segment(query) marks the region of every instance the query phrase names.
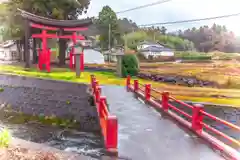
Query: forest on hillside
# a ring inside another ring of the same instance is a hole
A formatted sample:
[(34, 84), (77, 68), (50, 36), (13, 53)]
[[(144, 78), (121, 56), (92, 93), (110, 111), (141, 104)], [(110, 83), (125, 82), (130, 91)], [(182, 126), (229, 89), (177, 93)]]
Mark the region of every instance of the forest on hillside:
[[(172, 49), (180, 51), (192, 51), (209, 52), (217, 50), (223, 52), (240, 52), (240, 40), (235, 36), (233, 32), (229, 31), (226, 26), (222, 26), (214, 23), (212, 26), (202, 26), (198, 28), (195, 27), (184, 30), (179, 30), (175, 32), (168, 32), (168, 28), (165, 26), (138, 27), (136, 23), (129, 19), (125, 18), (118, 18), (116, 13), (108, 6), (104, 6), (97, 17), (92, 17), (93, 23), (86, 32), (81, 33), (88, 37), (89, 36), (99, 37), (99, 46), (104, 50), (108, 50), (110, 46), (112, 48), (119, 46), (126, 46), (131, 49), (135, 49), (139, 42), (144, 41), (158, 42)], [(58, 3), (52, 2), (47, 6), (43, 3), (32, 0), (25, 4), (26, 1), (17, 2), (16, 0), (11, 0), (8, 2), (0, 5), (0, 16), (2, 23), (1, 33), (3, 41), (13, 39), (22, 40), (24, 37), (23, 33), (22, 22), (17, 15), (16, 8), (24, 8), (28, 11), (38, 15), (44, 16), (55, 19), (75, 19), (84, 12), (85, 13), (89, 4), (89, 0), (78, 0), (78, 2), (84, 4), (84, 7), (78, 6), (75, 5), (75, 1), (69, 2), (62, 1)], [(60, 47), (62, 52), (65, 48)], [(110, 35), (108, 34), (110, 29)]]
[(182, 51), (192, 51), (209, 52), (213, 51), (230, 52), (240, 52), (240, 39), (237, 38), (232, 31), (229, 31), (226, 26), (222, 25), (215, 24), (215, 23), (211, 26), (201, 26), (198, 28), (195, 27), (184, 30), (179, 30), (175, 32), (168, 32), (168, 29), (164, 26), (138, 27), (136, 23), (126, 18), (119, 19), (116, 14), (109, 6), (105, 6), (99, 14), (99, 15), (95, 20), (94, 24), (99, 31), (100, 37), (100, 44), (102, 48), (109, 48), (109, 24), (111, 24), (111, 37), (110, 41), (111, 47), (118, 45), (127, 45), (130, 49), (135, 49), (139, 42), (144, 41), (158, 42), (166, 46), (175, 50)]

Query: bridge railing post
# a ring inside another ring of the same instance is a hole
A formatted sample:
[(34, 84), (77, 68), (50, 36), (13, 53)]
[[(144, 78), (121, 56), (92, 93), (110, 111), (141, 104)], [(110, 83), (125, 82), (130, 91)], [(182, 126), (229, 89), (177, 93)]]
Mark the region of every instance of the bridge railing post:
[(151, 84), (146, 84), (145, 87), (145, 100), (148, 101), (150, 100), (151, 96)]
[(104, 102), (106, 101), (106, 97), (102, 96), (100, 96), (98, 106), (98, 110), (100, 119), (104, 117), (102, 116), (104, 116), (102, 111), (104, 110)]
[(97, 86), (96, 89), (95, 96), (97, 104), (100, 100), (101, 91), (101, 87)]
[(99, 82), (98, 81), (94, 79), (94, 88), (93, 86), (94, 95), (96, 92), (96, 90), (99, 85)]
[(134, 92), (138, 92), (139, 88), (139, 84), (138, 80), (134, 80)]
[(168, 102), (169, 104), (169, 92), (164, 91), (162, 94), (162, 106), (164, 111), (168, 111), (169, 107)]
[(192, 129), (197, 132), (201, 132), (203, 128), (202, 122), (203, 120), (203, 116), (201, 112), (202, 111), (204, 110), (204, 106), (201, 104), (196, 104), (193, 106), (192, 119)]
[(108, 116), (107, 121), (107, 125), (106, 123), (107, 128), (106, 133), (106, 147), (108, 151), (108, 152), (113, 153), (117, 153), (118, 141), (118, 124), (117, 117), (115, 116)]
[(131, 79), (130, 75), (128, 75), (126, 81), (126, 88), (128, 92), (131, 84)]
[(90, 77), (90, 81), (93, 89), (94, 78), (94, 75), (91, 75)]

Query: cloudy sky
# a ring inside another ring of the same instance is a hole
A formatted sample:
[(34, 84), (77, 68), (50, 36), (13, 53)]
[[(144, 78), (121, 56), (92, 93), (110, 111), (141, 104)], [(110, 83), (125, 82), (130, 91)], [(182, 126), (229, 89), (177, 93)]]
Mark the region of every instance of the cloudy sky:
[[(138, 25), (143, 24), (149, 24), (159, 22), (165, 22), (182, 20), (200, 18), (219, 16), (224, 15), (231, 14), (240, 13), (240, 0), (172, 0), (172, 1), (157, 5), (145, 8), (124, 13), (118, 15), (119, 18), (123, 18), (125, 17), (131, 19), (137, 23)], [(101, 10), (103, 6), (108, 5), (116, 12), (124, 10), (138, 6), (147, 4), (152, 3), (159, 0), (118, 0), (120, 1), (114, 0), (91, 0), (91, 4), (89, 7), (88, 13), (84, 16), (97, 16), (99, 11)], [(172, 31), (182, 29), (186, 29), (186, 28), (195, 26), (213, 24), (214, 22), (222, 25), (226, 25), (228, 29), (233, 31), (236, 35), (240, 36), (240, 15), (235, 17), (227, 18), (215, 20), (207, 21), (196, 22), (186, 23), (181, 24), (167, 25), (168, 30)]]

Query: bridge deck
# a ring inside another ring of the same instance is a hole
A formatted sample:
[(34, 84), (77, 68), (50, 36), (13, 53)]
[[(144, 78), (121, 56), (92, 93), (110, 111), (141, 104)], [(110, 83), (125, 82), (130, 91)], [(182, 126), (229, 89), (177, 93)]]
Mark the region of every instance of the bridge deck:
[(135, 160), (176, 160), (174, 159), (183, 160), (210, 160), (219, 160), (223, 159), (220, 155), (215, 152), (210, 148), (200, 139), (183, 129), (182, 129), (170, 119), (161, 115), (161, 114), (155, 111), (154, 109), (138, 100), (136, 100), (131, 92), (126, 92), (125, 87), (111, 86), (103, 86), (102, 91), (103, 91), (103, 95), (107, 96), (107, 99), (110, 106), (110, 112), (118, 117), (119, 125), (119, 156), (124, 157)]

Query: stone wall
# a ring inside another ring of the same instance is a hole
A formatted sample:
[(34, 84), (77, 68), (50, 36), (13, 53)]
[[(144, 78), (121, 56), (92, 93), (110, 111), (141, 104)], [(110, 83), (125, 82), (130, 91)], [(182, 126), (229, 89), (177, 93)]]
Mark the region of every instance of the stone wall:
[(15, 111), (22, 113), (31, 115), (50, 116), (54, 115), (55, 116), (64, 119), (68, 119), (74, 121), (79, 122), (79, 128), (84, 131), (100, 131), (100, 129), (96, 107), (90, 105), (89, 100), (90, 95), (87, 92), (88, 85), (84, 84), (68, 83), (64, 82), (49, 80), (43, 80), (39, 79), (16, 76), (0, 75), (0, 88), (4, 89), (0, 94), (0, 102), (4, 107), (9, 106)]

